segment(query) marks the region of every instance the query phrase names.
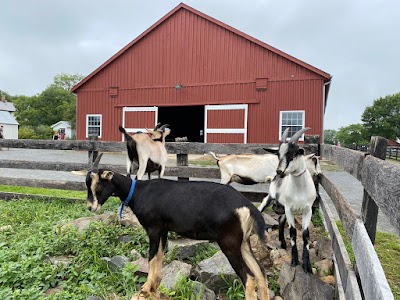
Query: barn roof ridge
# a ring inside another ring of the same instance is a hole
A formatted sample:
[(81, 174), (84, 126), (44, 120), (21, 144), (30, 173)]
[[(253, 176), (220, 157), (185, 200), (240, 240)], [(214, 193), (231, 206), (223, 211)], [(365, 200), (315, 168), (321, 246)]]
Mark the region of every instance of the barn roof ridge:
[(111, 63), (126, 51), (133, 46), (148, 34), (181, 9), (185, 9), (209, 21), (246, 39), (258, 45), (283, 57), (321, 76), (328, 82), (331, 80), (331, 76), (327, 73), (309, 64), (286, 53), (247, 34), (210, 16), (195, 9), (182, 2), (174, 8), (146, 30), (125, 46), (81, 81), (74, 86), (71, 90), (73, 93), (103, 69)]

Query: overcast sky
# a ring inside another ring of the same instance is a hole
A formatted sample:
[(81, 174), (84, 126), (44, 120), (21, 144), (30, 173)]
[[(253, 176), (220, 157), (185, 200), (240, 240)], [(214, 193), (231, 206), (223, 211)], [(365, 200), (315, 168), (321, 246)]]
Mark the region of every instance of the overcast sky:
[[(325, 129), (335, 129), (355, 123), (361, 123), (361, 116), (366, 107), (372, 104), (375, 99), (400, 92), (400, 0), (300, 0), (189, 0), (184, 3), (206, 14), (328, 73), (333, 77), (325, 117)], [(12, 95), (33, 95), (39, 93), (52, 83), (55, 75), (63, 73), (88, 75), (118, 51), (147, 29), (182, 1), (168, 0), (32, 0), (0, 0), (0, 89)]]

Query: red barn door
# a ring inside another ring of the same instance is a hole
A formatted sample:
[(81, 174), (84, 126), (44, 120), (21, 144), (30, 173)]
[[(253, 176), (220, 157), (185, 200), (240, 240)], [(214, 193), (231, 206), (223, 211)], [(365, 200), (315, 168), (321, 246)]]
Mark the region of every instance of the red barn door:
[(247, 143), (247, 128), (248, 106), (247, 104), (239, 104), (235, 105), (205, 105), (205, 143)]
[[(155, 127), (158, 117), (158, 107), (124, 107), (123, 110), (122, 121), (122, 125), (126, 130), (127, 132), (132, 133), (140, 131), (146, 132), (146, 128), (152, 129)], [(123, 133), (122, 135), (122, 141), (124, 140)]]

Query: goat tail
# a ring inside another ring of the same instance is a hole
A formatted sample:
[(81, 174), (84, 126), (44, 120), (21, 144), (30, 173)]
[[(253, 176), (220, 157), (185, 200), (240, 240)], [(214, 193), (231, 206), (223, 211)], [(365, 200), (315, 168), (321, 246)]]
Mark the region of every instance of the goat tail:
[(125, 128), (123, 128), (120, 124), (119, 129), (119, 131), (124, 134), (126, 140), (132, 140), (132, 137), (126, 132)]
[(265, 242), (265, 227), (266, 227), (264, 219), (262, 215), (255, 206), (245, 206), (237, 210), (240, 220), (241, 225), (243, 232), (243, 240), (248, 240), (250, 237), (252, 231), (255, 231), (261, 241)]
[(215, 159), (215, 160), (219, 161), (220, 160), (216, 155), (214, 152), (210, 151), (207, 153)]

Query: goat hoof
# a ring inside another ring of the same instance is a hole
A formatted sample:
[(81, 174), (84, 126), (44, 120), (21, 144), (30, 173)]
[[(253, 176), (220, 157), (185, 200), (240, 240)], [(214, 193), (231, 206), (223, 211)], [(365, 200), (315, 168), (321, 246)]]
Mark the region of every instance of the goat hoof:
[(291, 266), (294, 267), (295, 267), (300, 263), (298, 261), (292, 260), (291, 262)]
[(285, 243), (281, 243), (281, 248), (286, 250), (287, 248), (287, 246), (286, 241)]
[(310, 264), (303, 264), (303, 270), (307, 273), (312, 273), (312, 269)]

